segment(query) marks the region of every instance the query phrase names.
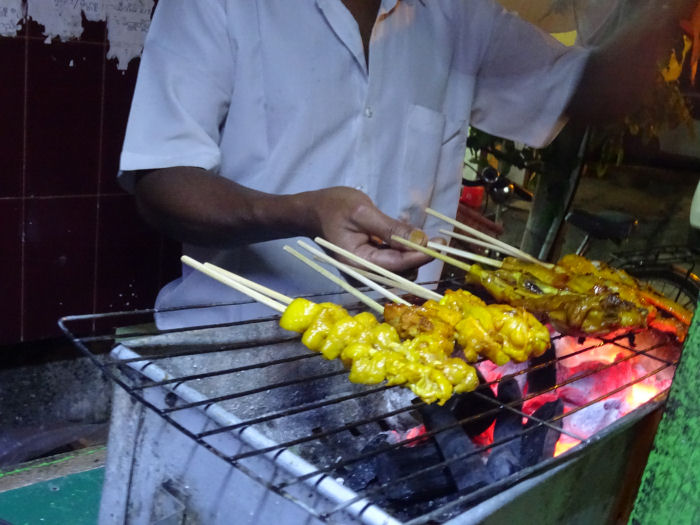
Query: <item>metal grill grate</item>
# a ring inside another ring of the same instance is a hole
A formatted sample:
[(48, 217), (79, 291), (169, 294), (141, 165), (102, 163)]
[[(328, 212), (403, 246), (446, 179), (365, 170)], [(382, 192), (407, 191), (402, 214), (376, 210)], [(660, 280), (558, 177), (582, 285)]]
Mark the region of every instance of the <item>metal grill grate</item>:
[(659, 267), (675, 265), (686, 270), (689, 275), (695, 272), (696, 267), (700, 258), (700, 253), (691, 247), (683, 245), (664, 245), (641, 250), (629, 250), (611, 254), (611, 262), (613, 266), (625, 269), (641, 269), (649, 267)]
[[(478, 412), (457, 416), (447, 424), (413, 434), (409, 431), (422, 423), (427, 406), (402, 387), (352, 385), (340, 362), (330, 362), (304, 348), (299, 341), (278, 327), (277, 318), (215, 326), (161, 331), (152, 327), (153, 310), (63, 318), (59, 326), (115, 383), (182, 433), (268, 489), (291, 500), (320, 521), (331, 521), (344, 512), (368, 523), (390, 520), (386, 515), (414, 524), (441, 521), (470, 507), (497, 492), (581, 452), (589, 442), (608, 430), (597, 429), (592, 433), (568, 423), (582, 413), (610, 403), (635, 386), (657, 380), (662, 387), (645, 406), (652, 406), (662, 400), (680, 354), (680, 344), (666, 336), (644, 333), (585, 339), (572, 353), (543, 357), (524, 366), (506, 368), (504, 376), (484, 381), (474, 393), (464, 394), (466, 405), (479, 405)], [(549, 431), (579, 445), (557, 457), (543, 458), (496, 479), (435, 498), (426, 505), (391, 505), (386, 498), (387, 492), (441, 472), (448, 476), (464, 462), (486, 463), (489, 455), (510, 443), (526, 441)], [(439, 458), (432, 464), (396, 472), (396, 476), (353, 490), (342, 484), (354, 469), (385, 455), (408, 450), (472, 425), (493, 428), (493, 420), (500, 416), (523, 422), (522, 429), (484, 441), (488, 432), (481, 432), (471, 449)], [(614, 357), (606, 362), (598, 359), (577, 368), (569, 377), (506, 402), (493, 395), (495, 387), (511, 380), (524, 385), (527, 377), (554, 371), (572, 360), (581, 360), (604, 347), (613, 349)], [(523, 407), (548, 396), (555, 398), (567, 388), (589, 381), (605, 383), (605, 388), (581, 404), (544, 416)], [(321, 508), (299, 497), (294, 489), (301, 484), (331, 495), (332, 504)], [(206, 413), (211, 418), (205, 428), (191, 428), (182, 416), (192, 410)], [(218, 438), (233, 435), (243, 443), (234, 452)], [(273, 473), (261, 472), (257, 461), (262, 458), (278, 464)], [(624, 368), (624, 382), (607, 385), (609, 376)], [(571, 343), (571, 338), (553, 337), (554, 347)], [(379, 446), (373, 445), (378, 435), (387, 437)]]

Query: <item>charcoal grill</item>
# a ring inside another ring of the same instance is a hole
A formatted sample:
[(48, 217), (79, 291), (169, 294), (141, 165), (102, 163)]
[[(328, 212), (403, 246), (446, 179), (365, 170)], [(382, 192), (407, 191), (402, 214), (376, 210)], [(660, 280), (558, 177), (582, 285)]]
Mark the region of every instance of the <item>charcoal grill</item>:
[[(100, 523), (277, 523), (363, 523), (367, 524), (474, 523), (515, 519), (519, 522), (560, 523), (564, 514), (569, 522), (601, 523), (622, 512), (634, 495), (636, 475), (641, 473), (664, 397), (680, 354), (680, 345), (669, 337), (644, 333), (615, 335), (579, 340), (569, 355), (550, 353), (525, 365), (507, 367), (501, 377), (486, 376), (478, 390), (450, 401), (451, 410), (417, 402), (411, 392), (400, 387), (351, 385), (340, 362), (328, 361), (304, 348), (297, 337), (279, 328), (277, 316), (254, 321), (171, 330), (155, 330), (152, 310), (66, 317), (59, 322), (62, 330), (116, 383)], [(638, 408), (613, 421), (604, 419), (594, 429), (575, 421), (588, 413), (617, 411), (632, 388), (656, 383), (658, 392)], [(606, 383), (589, 399), (562, 412), (562, 401), (543, 403), (576, 384), (592, 385)], [(552, 374), (569, 360), (580, 360), (604, 347), (614, 349), (613, 358), (579, 365), (567, 379), (552, 380)], [(599, 380), (621, 367), (629, 373), (619, 385)], [(568, 440), (574, 447), (553, 457), (554, 443)], [(539, 448), (526, 459), (513, 457), (514, 450), (524, 452), (535, 443)], [(573, 339), (554, 335), (555, 347), (569, 346)], [(455, 442), (455, 432), (469, 436)], [(535, 413), (525, 406), (542, 405)]]

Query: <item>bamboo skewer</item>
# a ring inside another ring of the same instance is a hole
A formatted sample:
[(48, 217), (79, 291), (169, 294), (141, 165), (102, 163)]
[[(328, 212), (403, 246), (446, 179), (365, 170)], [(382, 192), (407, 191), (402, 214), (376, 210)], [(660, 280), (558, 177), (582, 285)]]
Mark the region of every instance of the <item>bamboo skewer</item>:
[(205, 261), (204, 266), (218, 272), (222, 275), (240, 283), (250, 288), (287, 305), (291, 303), (293, 299), (287, 296), (269, 288), (229, 271)]
[(402, 277), (362, 258), (350, 252), (331, 243), (320, 237), (315, 237), (315, 242), (322, 246), (351, 260), (379, 274), (389, 278), (400, 284), (404, 290), (408, 291), (413, 294), (424, 299), (440, 300), (441, 296), (433, 291), (425, 289), (409, 280)]
[(406, 246), (442, 261), (463, 270), (468, 271), (471, 266), (463, 262), (443, 254), (430, 248), (427, 248), (397, 236), (392, 236), (392, 239)]
[(340, 286), (345, 290), (350, 293), (370, 308), (383, 315), (383, 306), (375, 301), (365, 294), (361, 292), (342, 279), (332, 273), (304, 255), (287, 245), (284, 245), (283, 249), (309, 266), (331, 281)]
[[(416, 292), (415, 294), (412, 286), (411, 289), (407, 289), (403, 283), (397, 282), (389, 278), (381, 276), (365, 270), (358, 270), (358, 272), (377, 282), (390, 287), (424, 298), (427, 298), (418, 295)], [(419, 285), (412, 283), (415, 286), (420, 286), (425, 290), (429, 290)], [(438, 296), (441, 298), (443, 296)], [(433, 299), (438, 300), (434, 298), (434, 296)]]
[(502, 268), (502, 261), (472, 253), (467, 251), (458, 249), (435, 242), (428, 242), (427, 246), (448, 254), (454, 255), (480, 263), (498, 268)]
[(440, 229), (439, 232), (444, 235), (478, 246), (516, 257), (523, 258), (517, 254), (517, 250), (513, 248), (508, 251), (490, 242), (482, 240), (452, 231), (445, 229)]
[[(289, 304), (293, 299), (285, 295), (210, 263), (201, 263), (188, 256), (181, 257), (182, 262), (218, 281), (282, 313), (286, 310), (285, 305), (277, 302), (272, 297), (277, 298), (284, 303)], [(285, 245), (284, 249), (313, 267), (320, 273), (341, 286), (360, 300), (369, 307), (379, 313), (383, 313), (383, 306), (322, 267), (290, 247)]]
[(236, 290), (261, 303), (283, 314), (286, 309), (285, 305), (245, 285), (240, 282), (229, 277), (220, 272), (208, 267), (192, 258), (185, 255), (180, 258), (183, 263)]
[(356, 272), (362, 275), (375, 282), (391, 288), (396, 288), (400, 290), (406, 291), (399, 282), (384, 276), (377, 274), (373, 272), (357, 268), (353, 268)]
[[(317, 258), (335, 267), (378, 292), (386, 298), (396, 303), (408, 305), (409, 303), (400, 297), (385, 289), (369, 278), (361, 274), (348, 265), (336, 260), (301, 240), (296, 242), (303, 248), (314, 255)], [(345, 285), (350, 286), (347, 282)], [(356, 293), (362, 293), (358, 291)]]
[(476, 229), (466, 225), (430, 208), (426, 208), (425, 211), (429, 214), (434, 216), (478, 238), (492, 243), (505, 251), (515, 251), (522, 259), (547, 267), (551, 267), (546, 263), (544, 263), (523, 251), (511, 246), (506, 243), (484, 233)]
[[(525, 261), (530, 262), (531, 258), (523, 256), (521, 251), (513, 247), (506, 248), (501, 246), (497, 246), (491, 242), (481, 240), (451, 231), (444, 229), (440, 229), (439, 232), (449, 237), (463, 241), (474, 245), (479, 246), (505, 254)], [(552, 268), (554, 265), (537, 260), (537, 264), (547, 268)]]

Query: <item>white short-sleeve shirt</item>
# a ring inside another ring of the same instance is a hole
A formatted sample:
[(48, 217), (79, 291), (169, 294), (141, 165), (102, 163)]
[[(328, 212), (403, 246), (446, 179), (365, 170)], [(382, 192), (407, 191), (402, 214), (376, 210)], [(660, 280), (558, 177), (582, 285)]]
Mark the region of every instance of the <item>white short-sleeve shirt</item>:
[[(385, 214), (408, 221), (433, 236), (442, 225), (423, 211), (428, 206), (454, 217), (457, 206), (468, 125), (536, 147), (547, 144), (563, 126), (562, 113), (586, 63), (587, 51), (562, 47), (552, 38), (488, 0), (382, 0), (370, 42), (369, 67), (366, 63), (357, 23), (340, 0), (166, 0), (158, 4), (145, 45), (121, 159), (122, 172), (185, 165), (212, 170), (243, 185), (270, 193), (286, 194), (340, 185), (355, 187), (367, 193)], [(294, 239), (255, 244), (231, 251), (185, 246), (184, 253), (218, 264), (291, 295), (328, 291), (336, 288), (281, 250)], [(160, 292), (158, 307), (220, 303), (239, 299), (234, 292), (186, 268), (183, 277)], [(218, 309), (204, 309), (193, 323), (228, 321), (269, 313), (266, 309)], [(440, 266), (433, 263), (421, 269), (420, 280), (438, 278)]]

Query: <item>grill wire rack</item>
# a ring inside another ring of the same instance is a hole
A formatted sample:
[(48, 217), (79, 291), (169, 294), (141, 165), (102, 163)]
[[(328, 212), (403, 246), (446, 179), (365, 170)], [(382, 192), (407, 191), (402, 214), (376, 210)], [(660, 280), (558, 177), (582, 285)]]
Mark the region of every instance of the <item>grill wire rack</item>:
[(698, 250), (686, 245), (663, 245), (646, 249), (621, 251), (617, 253), (611, 254), (611, 261), (615, 266), (630, 267), (639, 267), (671, 264), (690, 265), (695, 266), (700, 259), (700, 253)]
[[(680, 344), (666, 335), (647, 333), (624, 333), (576, 340), (576, 350), (564, 355), (549, 353), (520, 367), (506, 368), (503, 377), (483, 381), (476, 391), (461, 395), (467, 405), (479, 407), (415, 434), (409, 431), (424, 422), (435, 407), (416, 400), (409, 390), (396, 386), (350, 384), (342, 364), (306, 350), (296, 336), (278, 328), (278, 317), (222, 325), (166, 330), (155, 329), (153, 309), (66, 317), (58, 322), (62, 330), (109, 379), (172, 427), (269, 490), (293, 502), (320, 522), (335, 523), (339, 516), (349, 515), (363, 523), (422, 523), (443, 522), (503, 490), (581, 453), (587, 445), (624, 422), (626, 416), (593, 433), (566, 423), (586, 411), (596, 410), (629, 391), (631, 387), (661, 378), (670, 380), (680, 355)], [(482, 429), (504, 419), (523, 422), (517, 432), (494, 433), (493, 441), (473, 440), (467, 449), (445, 452), (433, 464), (397, 470), (396, 474), (362, 487), (352, 487), (353, 467), (367, 465), (386, 455), (413, 448), (474, 426)], [(513, 443), (551, 439), (562, 435), (579, 444), (556, 457), (543, 457), (495, 479), (486, 475), (487, 482), (461, 484), (453, 478), (464, 464), (486, 464), (489, 456)], [(570, 386), (604, 383), (601, 378), (620, 368), (635, 370), (623, 383), (596, 393), (590, 400), (562, 411), (525, 413), (522, 405), (557, 393)], [(425, 504), (387, 501), (386, 493), (401, 492), (416, 479), (434, 479), (439, 473), (452, 480), (456, 489)], [(569, 360), (583, 358), (605, 346), (615, 348), (614, 359), (578, 367), (570, 377), (536, 390), (522, 389), (531, 376), (550, 374)], [(295, 494), (294, 486), (309, 486), (330, 496), (331, 504), (320, 508)], [(192, 409), (214, 416), (205, 429), (188, 428), (179, 416)], [(506, 401), (494, 395), (494, 390), (509, 381), (520, 383), (522, 394)], [(263, 458), (281, 465), (272, 476), (260, 474), (250, 460)], [(220, 436), (232, 434), (245, 443), (234, 453), (218, 445)], [(635, 412), (656, 407), (665, 399), (667, 389), (662, 389)], [(572, 337), (552, 336), (553, 349), (571, 341)], [(162, 400), (149, 394), (159, 389), (166, 392)]]

